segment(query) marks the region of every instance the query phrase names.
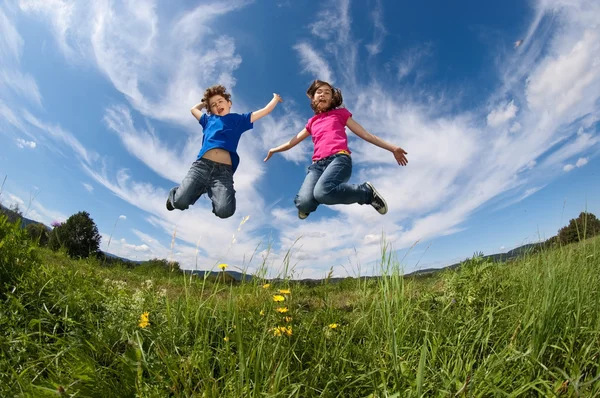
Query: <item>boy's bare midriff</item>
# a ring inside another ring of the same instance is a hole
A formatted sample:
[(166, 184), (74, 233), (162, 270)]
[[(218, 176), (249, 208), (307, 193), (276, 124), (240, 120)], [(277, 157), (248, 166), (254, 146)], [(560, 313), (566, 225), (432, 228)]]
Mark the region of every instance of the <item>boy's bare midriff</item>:
[(230, 165), (232, 165), (231, 157), (229, 152), (223, 149), (219, 148), (215, 148), (207, 151), (202, 157), (215, 162)]

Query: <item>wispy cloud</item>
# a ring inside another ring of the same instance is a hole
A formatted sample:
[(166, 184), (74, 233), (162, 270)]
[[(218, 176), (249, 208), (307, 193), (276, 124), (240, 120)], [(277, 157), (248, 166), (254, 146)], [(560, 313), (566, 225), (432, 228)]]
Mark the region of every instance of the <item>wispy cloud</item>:
[(367, 50), (371, 56), (379, 54), (385, 37), (387, 35), (387, 31), (383, 23), (383, 8), (380, 0), (375, 0), (375, 6), (370, 14), (373, 24), (374, 32), (373, 37), (373, 41), (366, 45)]
[(294, 46), (294, 48), (299, 54), (301, 63), (303, 67), (303, 72), (311, 74), (316, 79), (327, 81), (333, 84), (335, 80), (329, 66), (323, 57), (309, 44), (303, 42)]
[(186, 151), (182, 155), (168, 148), (165, 143), (161, 141), (150, 126), (146, 129), (136, 129), (130, 112), (128, 108), (124, 106), (112, 106), (106, 110), (104, 121), (109, 128), (118, 134), (125, 148), (134, 156), (142, 161), (158, 174), (177, 183), (179, 183), (189, 168), (190, 160), (194, 158), (194, 154), (192, 151), (197, 151), (201, 144), (199, 135), (191, 143), (191, 151)]
[(42, 97), (36, 82), (32, 76), (21, 70), (20, 62), (24, 41), (13, 24), (4, 11), (0, 6), (0, 57), (2, 60), (2, 69), (0, 72), (0, 97), (13, 100), (17, 96), (25, 99), (36, 105), (41, 107), (42, 103)]
[[(493, 127), (497, 127), (507, 122), (515, 117), (518, 110), (518, 108), (514, 103), (514, 101), (510, 101), (506, 106), (500, 105), (495, 109), (490, 112), (487, 116), (487, 122), (488, 126)], [(514, 124), (511, 128), (511, 132), (513, 130)]]
[[(22, 0), (20, 4), (23, 11), (43, 16), (51, 22), (57, 43), (67, 58), (73, 62), (93, 62), (107, 77), (117, 90), (123, 93), (137, 111), (152, 118), (174, 122), (186, 126), (192, 126), (187, 110), (201, 98), (204, 88), (218, 81), (231, 88), (236, 83), (231, 73), (240, 65), (241, 59), (236, 53), (233, 39), (221, 34), (221, 30), (213, 31), (212, 25), (218, 17), (248, 5), (249, 1), (232, 1), (210, 4), (202, 4), (191, 10), (172, 13), (176, 18), (158, 18), (156, 1), (143, 1), (135, 0), (119, 3), (100, 1), (91, 4), (56, 0), (50, 1)], [(197, 43), (202, 43), (202, 51), (198, 51)], [(213, 68), (218, 59), (219, 68)], [(156, 97), (155, 92), (163, 93)]]
[(86, 183), (82, 183), (82, 184), (87, 191), (91, 193), (92, 191), (93, 193), (94, 187), (90, 184)]
[(422, 45), (408, 49), (400, 56), (400, 60), (397, 64), (397, 76), (398, 80), (402, 80), (417, 70), (417, 75), (423, 75), (424, 68), (420, 67), (422, 65), (424, 58), (432, 56), (433, 52), (431, 43), (424, 43)]
[(23, 40), (19, 34), (15, 27), (7, 16), (2, 8), (0, 8), (0, 54), (5, 63), (7, 59), (19, 60), (22, 52)]
[[(7, 192), (3, 197), (3, 204), (9, 207), (16, 205), (18, 205), (24, 216), (43, 223), (49, 225), (54, 221), (64, 222), (68, 217), (58, 210), (48, 209), (39, 202), (37, 193), (31, 194), (27, 200), (22, 199), (23, 195), (20, 196), (11, 192)], [(5, 196), (8, 199), (4, 199)]]
[(75, 136), (58, 125), (49, 124), (41, 120), (26, 110), (23, 113), (23, 118), (31, 125), (35, 127), (40, 131), (46, 133), (49, 137), (73, 150), (73, 151), (85, 161), (85, 163), (90, 164), (99, 158), (98, 154), (95, 151), (87, 150)]

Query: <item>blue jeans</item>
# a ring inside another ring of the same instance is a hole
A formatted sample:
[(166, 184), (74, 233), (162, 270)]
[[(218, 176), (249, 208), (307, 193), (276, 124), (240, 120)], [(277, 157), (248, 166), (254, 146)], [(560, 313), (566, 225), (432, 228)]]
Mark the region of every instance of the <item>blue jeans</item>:
[(227, 218), (232, 216), (235, 212), (236, 208), (235, 191), (233, 185), (233, 175), (232, 166), (202, 158), (195, 161), (185, 177), (179, 187), (174, 188), (170, 191), (168, 199), (175, 209), (184, 210), (195, 203), (202, 194), (207, 193), (212, 203), (213, 209), (213, 213), (220, 218)]
[(308, 168), (306, 177), (294, 201), (299, 211), (308, 214), (315, 211), (319, 204), (331, 205), (340, 204), (370, 204), (373, 199), (373, 194), (369, 187), (365, 184), (356, 185), (346, 183), (350, 178), (352, 171), (352, 160), (350, 156), (343, 154), (336, 154), (312, 163)]

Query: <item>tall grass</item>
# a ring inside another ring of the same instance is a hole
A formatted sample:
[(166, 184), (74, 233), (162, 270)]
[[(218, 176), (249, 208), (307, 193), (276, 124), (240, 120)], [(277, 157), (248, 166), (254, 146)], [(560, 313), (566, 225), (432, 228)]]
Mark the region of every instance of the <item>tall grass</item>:
[[(599, 238), (536, 254), (508, 264), (494, 264), (475, 257), (456, 270), (447, 270), (425, 280), (403, 277), (401, 266), (386, 247), (381, 255), (381, 278), (376, 280), (358, 279), (309, 287), (287, 280), (277, 285), (264, 286), (257, 280), (236, 285), (153, 270), (151, 280), (147, 271), (103, 267), (97, 260), (76, 261), (39, 248), (32, 253), (17, 229), (0, 223), (2, 245), (12, 238), (12, 261), (30, 264), (2, 286), (0, 309), (0, 396), (166, 397), (413, 397), (600, 396), (600, 311)], [(146, 327), (140, 316), (147, 311), (149, 323)], [(286, 297), (284, 302), (274, 302), (275, 295)]]

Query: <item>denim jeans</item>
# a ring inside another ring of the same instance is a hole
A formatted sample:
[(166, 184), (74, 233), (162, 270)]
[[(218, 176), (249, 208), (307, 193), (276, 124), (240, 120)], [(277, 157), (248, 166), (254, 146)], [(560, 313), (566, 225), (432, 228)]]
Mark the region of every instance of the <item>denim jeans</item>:
[(232, 216), (235, 212), (236, 207), (235, 192), (233, 184), (233, 177), (232, 166), (202, 158), (195, 161), (185, 177), (179, 187), (174, 188), (170, 191), (168, 199), (175, 209), (184, 210), (195, 203), (202, 194), (207, 193), (212, 203), (213, 209), (213, 213), (220, 218), (227, 218)]
[(319, 204), (331, 205), (340, 204), (350, 204), (357, 203), (362, 205), (371, 203), (373, 194), (369, 187), (365, 184), (356, 185), (346, 183), (350, 178), (352, 171), (352, 160), (350, 156), (343, 154), (336, 154), (320, 160), (311, 164), (308, 168), (306, 177), (294, 201), (299, 211), (308, 214), (315, 211)]

